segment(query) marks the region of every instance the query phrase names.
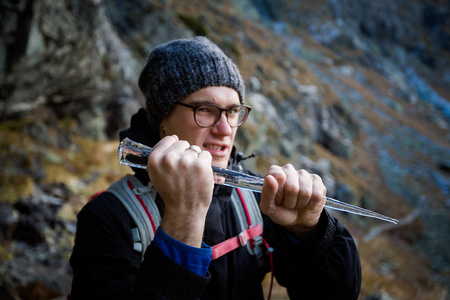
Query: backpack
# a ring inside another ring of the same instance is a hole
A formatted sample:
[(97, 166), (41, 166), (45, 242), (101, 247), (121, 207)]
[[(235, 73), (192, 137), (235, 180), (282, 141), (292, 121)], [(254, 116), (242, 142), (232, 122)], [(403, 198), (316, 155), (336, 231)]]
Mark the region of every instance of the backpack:
[[(126, 176), (112, 184), (107, 190), (115, 195), (123, 204), (132, 218), (137, 227), (132, 229), (133, 243), (134, 250), (141, 253), (141, 258), (143, 261), (145, 252), (153, 239), (162, 219), (155, 201), (157, 193), (151, 182), (145, 187), (138, 179), (131, 175)], [(242, 231), (236, 236), (228, 239), (212, 247), (212, 260), (216, 259), (242, 246), (246, 246), (249, 253), (256, 257), (259, 265), (264, 263), (265, 250), (269, 248), (267, 244), (262, 238), (263, 224), (261, 213), (253, 192), (248, 190), (235, 188), (232, 193), (231, 197), (231, 201), (233, 208), (237, 213), (239, 223)]]
[[(212, 247), (212, 259), (216, 259), (242, 246), (246, 246), (249, 253), (255, 256), (259, 267), (265, 265), (265, 256), (268, 252), (270, 264), (271, 275), (268, 298), (270, 300), (273, 284), (273, 259), (272, 254), (273, 250), (262, 236), (263, 228), (263, 222), (261, 213), (253, 192), (243, 189), (235, 188), (232, 193), (231, 197), (231, 201), (233, 208), (237, 213), (238, 219), (242, 232), (236, 236), (228, 239)], [(143, 260), (145, 251), (153, 239), (162, 219), (158, 208), (155, 202), (157, 192), (150, 181), (146, 187), (136, 178), (130, 174), (112, 184), (106, 191), (113, 193), (123, 204), (135, 223), (137, 227), (132, 229), (133, 243), (134, 250), (141, 253), (141, 260)], [(105, 191), (101, 191), (91, 196), (90, 201)], [(70, 300), (70, 293), (66, 298)]]

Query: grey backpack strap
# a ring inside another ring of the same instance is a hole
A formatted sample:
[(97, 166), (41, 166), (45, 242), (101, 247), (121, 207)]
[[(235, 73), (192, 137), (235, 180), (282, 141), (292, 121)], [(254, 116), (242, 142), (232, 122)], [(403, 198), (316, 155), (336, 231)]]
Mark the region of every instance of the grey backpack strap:
[[(262, 224), (263, 226), (263, 221), (259, 206), (254, 195), (251, 191), (244, 189), (234, 189), (231, 196), (231, 202), (235, 211), (237, 212), (238, 221), (239, 221), (242, 231), (247, 229), (258, 224)], [(264, 260), (265, 247), (263, 243), (262, 236), (259, 236), (253, 239), (253, 244), (248, 243), (246, 244), (248, 252), (252, 255), (254, 255), (257, 257), (258, 261), (262, 263)], [(247, 219), (247, 213), (250, 220), (250, 225)], [(242, 197), (240, 196), (239, 193), (241, 193)]]
[(137, 227), (132, 229), (132, 233), (135, 251), (141, 252), (141, 258), (143, 261), (145, 251), (155, 236), (156, 230), (160, 226), (161, 216), (154, 200), (156, 197), (156, 191), (150, 182), (148, 186), (144, 186), (138, 179), (131, 175), (127, 175), (111, 185), (106, 191), (113, 193), (121, 202), (127, 210)]
[(263, 223), (263, 221), (260, 209), (253, 192), (247, 189), (240, 189), (240, 191), (246, 204), (248, 212), (250, 216), (250, 218), (252, 225), (254, 225), (259, 223)]

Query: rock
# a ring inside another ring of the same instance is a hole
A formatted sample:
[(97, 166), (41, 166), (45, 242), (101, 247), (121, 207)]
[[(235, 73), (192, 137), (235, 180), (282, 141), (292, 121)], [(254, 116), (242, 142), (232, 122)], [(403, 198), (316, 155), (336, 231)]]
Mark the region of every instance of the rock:
[(0, 280), (0, 292), (6, 295), (0, 299), (29, 299), (30, 295), (42, 297), (37, 299), (51, 299), (62, 296), (69, 291), (71, 275), (67, 261), (72, 248), (74, 232), (74, 221), (63, 220), (59, 216), (59, 211), (64, 203), (68, 201), (73, 197), (70, 190), (61, 184), (43, 185), (37, 186), (33, 196), (22, 199), (12, 206), (8, 204), (0, 204), (0, 231), (3, 235), (2, 246), (2, 251), (8, 251), (9, 255), (2, 254), (2, 263), (0, 267), (0, 278), (4, 275), (4, 280)]
[(17, 211), (13, 209), (13, 208), (10, 204), (4, 203), (0, 203), (0, 244), (4, 241), (10, 241), (12, 235), (15, 227), (17, 224), (19, 219), (19, 215)]
[(18, 300), (20, 299), (15, 290), (14, 286), (9, 277), (4, 275), (0, 273), (0, 299), (5, 300)]
[(341, 157), (349, 159), (353, 156), (354, 148), (352, 141), (354, 135), (351, 130), (348, 126), (349, 123), (345, 122), (339, 117), (337, 111), (332, 107), (328, 107), (322, 110), (321, 110), (318, 116), (319, 120), (318, 121), (320, 125), (318, 134), (317, 141), (318, 142), (335, 154)]
[(361, 206), (361, 203), (360, 198), (357, 192), (352, 186), (345, 184), (339, 184), (336, 193), (336, 197), (342, 201), (356, 206)]
[(249, 90), (257, 93), (261, 91), (261, 83), (257, 77), (256, 76), (252, 76), (249, 80)]
[(396, 298), (392, 298), (390, 295), (383, 291), (376, 293), (368, 296), (363, 299), (365, 300), (396, 300)]
[(447, 173), (450, 173), (450, 159), (443, 159), (442, 161), (438, 163), (438, 165), (439, 169)]
[(59, 297), (66, 296), (59, 291), (55, 290), (44, 282), (38, 281), (31, 281), (22, 286), (16, 288), (17, 293), (21, 299), (34, 299), (39, 300), (54, 299)]
[(18, 223), (13, 233), (12, 239), (22, 241), (32, 246), (45, 242), (44, 229), (41, 223), (35, 219), (30, 217), (22, 217)]

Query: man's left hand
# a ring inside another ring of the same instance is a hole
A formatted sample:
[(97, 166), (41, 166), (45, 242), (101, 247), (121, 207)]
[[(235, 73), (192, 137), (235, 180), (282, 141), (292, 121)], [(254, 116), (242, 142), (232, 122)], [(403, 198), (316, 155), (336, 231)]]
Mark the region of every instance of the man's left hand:
[(260, 205), (261, 211), (272, 219), (276, 223), (284, 227), (295, 236), (299, 238), (306, 238), (310, 236), (318, 222), (325, 203), (325, 199), (326, 189), (319, 175), (311, 174), (304, 170), (296, 170), (292, 165), (288, 164), (283, 167), (277, 166), (271, 166), (265, 176), (264, 184), (262, 190), (262, 196)]

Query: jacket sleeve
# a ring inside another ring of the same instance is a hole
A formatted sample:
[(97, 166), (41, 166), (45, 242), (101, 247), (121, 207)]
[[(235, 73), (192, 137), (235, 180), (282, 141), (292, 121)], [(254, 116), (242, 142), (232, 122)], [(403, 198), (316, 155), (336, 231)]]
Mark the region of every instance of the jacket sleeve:
[(275, 224), (266, 217), (265, 224), (265, 236), (269, 243), (274, 249), (274, 273), (280, 285), (285, 286), (291, 299), (358, 299), (361, 286), (361, 270), (359, 254), (353, 239), (347, 229), (335, 218), (330, 215), (324, 210), (319, 221), (317, 239), (310, 243), (293, 240), (282, 227)]
[(198, 299), (209, 281), (209, 274), (204, 277), (188, 270), (170, 259), (159, 249), (153, 245), (149, 246), (141, 263), (140, 253), (133, 252), (131, 230), (134, 225), (126, 210), (116, 198), (111, 193), (103, 193), (84, 207), (78, 215), (77, 232), (72, 255), (70, 261), (73, 272), (73, 276), (71, 296), (71, 300), (84, 299)]

